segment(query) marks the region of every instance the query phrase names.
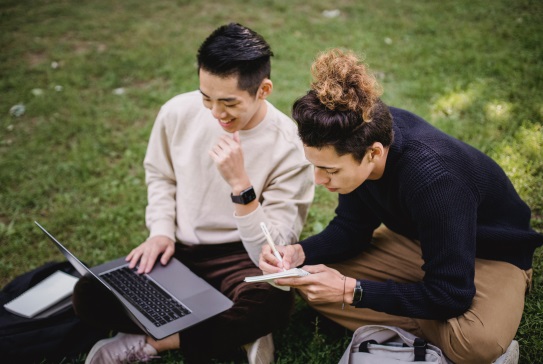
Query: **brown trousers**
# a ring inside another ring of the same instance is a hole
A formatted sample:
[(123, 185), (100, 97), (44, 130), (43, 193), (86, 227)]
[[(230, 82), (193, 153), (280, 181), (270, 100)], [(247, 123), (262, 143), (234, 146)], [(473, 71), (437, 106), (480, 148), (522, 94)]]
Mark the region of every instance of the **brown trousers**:
[[(335, 303), (317, 304), (308, 302), (312, 307), (334, 321), (353, 331), (358, 327), (370, 324), (380, 324), (400, 327), (422, 337), (441, 348), (447, 357), (455, 363), (490, 363), (503, 354), (513, 339), (519, 326), (524, 307), (525, 293), (531, 284), (532, 270), (524, 271), (513, 265), (504, 262), (476, 259), (475, 266), (475, 279), (476, 293), (471, 308), (461, 316), (444, 321), (416, 319), (391, 315), (373, 310), (346, 306), (343, 311), (340, 304)], [(351, 259), (337, 264), (329, 264), (346, 276), (361, 279), (384, 281), (391, 279), (397, 282), (417, 282), (422, 280), (424, 273), (421, 268), (423, 262), (419, 243), (397, 234), (382, 226), (374, 232), (374, 243), (370, 249)]]
[[(242, 345), (249, 343), (275, 330), (286, 326), (293, 306), (293, 294), (276, 288), (266, 283), (243, 283), (244, 277), (262, 274), (261, 270), (251, 261), (241, 242), (209, 246), (202, 245), (192, 247), (176, 244), (175, 257), (185, 264), (194, 272), (235, 302), (232, 308), (222, 313), (179, 333), (181, 349), (186, 362), (197, 363), (207, 363), (214, 359), (227, 359), (239, 355)], [(78, 315), (84, 320), (95, 326), (121, 332), (142, 334), (141, 330), (126, 314), (123, 308), (109, 292), (95, 280), (91, 278), (82, 278), (76, 285), (74, 292), (74, 307)]]

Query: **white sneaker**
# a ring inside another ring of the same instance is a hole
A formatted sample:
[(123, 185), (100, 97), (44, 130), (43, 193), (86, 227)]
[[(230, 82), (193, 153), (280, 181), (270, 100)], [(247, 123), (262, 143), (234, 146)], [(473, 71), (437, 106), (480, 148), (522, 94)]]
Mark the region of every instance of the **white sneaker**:
[(146, 362), (158, 357), (156, 349), (146, 342), (146, 336), (142, 335), (135, 335), (122, 333), (118, 333), (117, 335), (111, 338), (98, 341), (93, 347), (87, 356), (84, 364), (110, 364), (117, 363), (121, 364), (130, 363)]
[(519, 356), (519, 345), (517, 341), (513, 340), (509, 346), (504, 354), (497, 359), (491, 364), (518, 364)]
[(249, 364), (268, 364), (273, 363), (274, 359), (274, 346), (272, 334), (271, 333), (258, 339), (254, 342), (249, 344), (244, 345), (244, 349), (246, 350)]

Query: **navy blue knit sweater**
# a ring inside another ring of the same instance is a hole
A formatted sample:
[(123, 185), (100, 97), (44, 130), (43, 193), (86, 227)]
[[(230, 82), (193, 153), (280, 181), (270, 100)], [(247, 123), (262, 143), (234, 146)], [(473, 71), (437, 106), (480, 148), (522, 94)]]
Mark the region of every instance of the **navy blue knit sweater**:
[(420, 241), (424, 262), (422, 268), (425, 273), (423, 281), (415, 283), (377, 282), (361, 279), (364, 292), (362, 301), (357, 306), (397, 315), (427, 319), (447, 319), (464, 313), (470, 306), (475, 293), (474, 278), (474, 257), (509, 262), (523, 269), (531, 268), (534, 250), (543, 244), (543, 237), (530, 228), (530, 209), (520, 198), (503, 170), (489, 157), (472, 147), (440, 131), (416, 115), (397, 108), (390, 108), (394, 124), (394, 140), (389, 151), (383, 176), (378, 180), (368, 180), (351, 193), (340, 195), (335, 217), (322, 232), (300, 242), (306, 255), (304, 264), (333, 263), (349, 258), (368, 247), (374, 230), (382, 223), (395, 232)]

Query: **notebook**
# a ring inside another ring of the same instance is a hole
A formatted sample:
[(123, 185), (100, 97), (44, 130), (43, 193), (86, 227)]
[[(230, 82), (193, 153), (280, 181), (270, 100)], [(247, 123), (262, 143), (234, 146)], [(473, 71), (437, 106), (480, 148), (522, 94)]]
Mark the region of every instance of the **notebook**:
[(71, 297), (73, 290), (78, 278), (69, 274), (59, 270), (49, 276), (14, 299), (4, 305), (5, 309), (10, 312), (28, 318), (37, 318), (46, 317), (51, 314), (71, 303)]
[(293, 268), (288, 270), (276, 273), (255, 276), (245, 277), (244, 282), (273, 282), (275, 279), (297, 277), (301, 277), (309, 275), (310, 273), (302, 269), (298, 268)]
[(167, 265), (157, 264), (149, 274), (138, 274), (133, 270), (129, 269), (124, 257), (90, 268), (85, 265), (35, 220), (36, 225), (51, 239), (67, 259), (81, 275), (91, 275), (108, 288), (121, 303), (132, 320), (145, 332), (156, 340), (162, 339), (214, 316), (232, 307), (233, 302), (173, 257)]

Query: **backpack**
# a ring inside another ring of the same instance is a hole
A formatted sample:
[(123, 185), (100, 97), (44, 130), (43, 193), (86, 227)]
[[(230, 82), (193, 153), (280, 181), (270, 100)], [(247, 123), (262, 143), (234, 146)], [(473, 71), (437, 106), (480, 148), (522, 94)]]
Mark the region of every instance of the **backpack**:
[(75, 314), (72, 305), (48, 317), (42, 318), (26, 318), (11, 313), (5, 310), (3, 305), (15, 298), (56, 271), (60, 270), (75, 276), (79, 276), (70, 263), (66, 262), (49, 262), (15, 278), (3, 288), (0, 294), (0, 358), (7, 363), (32, 363), (59, 362), (64, 359), (75, 360), (88, 352), (95, 342), (107, 336), (108, 332), (97, 329), (81, 321)]
[(451, 363), (444, 355), (439, 348), (412, 334), (402, 329), (396, 327), (380, 325), (369, 325), (358, 328), (354, 333), (352, 340), (339, 362), (339, 364), (384, 364), (421, 363), (430, 363), (447, 364)]

